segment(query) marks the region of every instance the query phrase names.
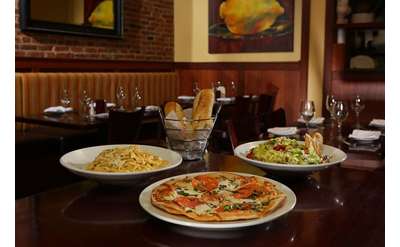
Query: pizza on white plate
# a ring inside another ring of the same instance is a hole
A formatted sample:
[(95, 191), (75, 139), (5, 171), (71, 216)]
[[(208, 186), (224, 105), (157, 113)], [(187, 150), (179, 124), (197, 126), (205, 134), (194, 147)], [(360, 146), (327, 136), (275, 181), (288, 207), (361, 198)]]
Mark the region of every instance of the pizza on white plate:
[(151, 201), (153, 205), (171, 214), (182, 215), (198, 221), (229, 221), (260, 218), (265, 216), (273, 212), (282, 206), (286, 198), (285, 194), (277, 189), (274, 184), (260, 177), (252, 176), (244, 176), (233, 173), (223, 172), (212, 172), (210, 173), (188, 176), (182, 178), (169, 180), (154, 188), (151, 195)]

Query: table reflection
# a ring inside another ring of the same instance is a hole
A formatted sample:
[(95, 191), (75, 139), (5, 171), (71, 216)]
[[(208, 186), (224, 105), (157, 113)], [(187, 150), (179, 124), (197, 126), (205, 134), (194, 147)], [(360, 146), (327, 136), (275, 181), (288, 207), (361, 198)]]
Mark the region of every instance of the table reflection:
[(294, 212), (312, 211), (333, 210), (340, 207), (343, 207), (344, 203), (344, 200), (341, 195), (330, 186), (322, 184), (314, 177), (309, 176), (305, 179), (303, 183), (296, 184), (294, 191), (296, 193), (297, 199), (296, 207), (294, 208)]
[[(91, 224), (133, 224), (144, 223), (150, 216), (141, 210), (137, 210), (140, 206), (137, 199), (139, 195), (139, 190), (126, 187), (112, 186), (104, 186), (100, 185), (74, 198), (61, 210), (62, 214), (65, 219), (73, 222)], [(137, 208), (136, 210), (132, 210), (132, 208)]]

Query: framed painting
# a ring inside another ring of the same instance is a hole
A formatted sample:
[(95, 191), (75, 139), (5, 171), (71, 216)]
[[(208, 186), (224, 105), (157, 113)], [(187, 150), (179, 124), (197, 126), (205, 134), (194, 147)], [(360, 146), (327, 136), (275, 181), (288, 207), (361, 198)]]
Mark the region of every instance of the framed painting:
[(209, 53), (213, 54), (222, 53), (271, 52), (292, 52), (294, 44), (294, 0), (209, 0), (209, 25), (208, 29), (209, 35)]

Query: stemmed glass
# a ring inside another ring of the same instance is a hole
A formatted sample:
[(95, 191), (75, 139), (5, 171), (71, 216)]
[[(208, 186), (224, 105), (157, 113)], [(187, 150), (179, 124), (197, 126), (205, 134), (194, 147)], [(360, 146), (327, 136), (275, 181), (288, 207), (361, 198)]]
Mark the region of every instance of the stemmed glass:
[(60, 101), (62, 106), (66, 108), (69, 107), (70, 107), (71, 100), (69, 96), (68, 90), (67, 89), (63, 89), (62, 97), (61, 97)]
[(86, 90), (83, 90), (81, 95), (79, 103), (80, 103), (80, 111), (79, 111), (83, 116), (87, 116), (89, 112), (90, 105), (92, 101), (92, 100), (88, 95)]
[(143, 105), (143, 97), (140, 95), (138, 87), (135, 87), (135, 91), (132, 99), (132, 109), (135, 110), (136, 110), (136, 108), (144, 106)]
[(231, 89), (232, 97), (235, 97), (237, 93), (237, 90), (236, 85), (234, 81), (230, 81), (232, 82), (230, 83)]
[(351, 109), (355, 112), (356, 116), (356, 128), (360, 128), (361, 126), (359, 121), (359, 117), (360, 113), (364, 110), (365, 106), (365, 105), (361, 99), (359, 95), (357, 95), (356, 98), (351, 101)]
[(308, 131), (309, 125), (309, 121), (313, 118), (315, 111), (315, 106), (313, 101), (305, 100), (307, 101), (302, 101), (301, 104), (300, 113), (304, 121), (306, 126), (306, 130)]
[(221, 81), (217, 81), (214, 86), (214, 89), (216, 98), (225, 97), (225, 91), (223, 92), (222, 93), (223, 89), (222, 90), (223, 86), (223, 85)]
[(192, 90), (195, 97), (200, 91), (200, 89), (198, 83), (198, 82), (193, 82), (193, 87), (192, 85), (193, 89)]
[(342, 131), (342, 125), (348, 116), (348, 108), (347, 104), (343, 101), (337, 101), (334, 106), (333, 111), (336, 122), (337, 120), (338, 136), (338, 140), (341, 141), (343, 140)]
[(120, 110), (124, 110), (124, 102), (127, 96), (126, 95), (124, 88), (121, 86), (119, 86), (117, 90), (116, 96), (117, 102), (117, 106), (119, 109)]
[(334, 114), (333, 109), (336, 102), (336, 100), (333, 95), (327, 95), (325, 105), (326, 103), (326, 108), (330, 114), (330, 119), (332, 124), (334, 123), (335, 117), (334, 119)]

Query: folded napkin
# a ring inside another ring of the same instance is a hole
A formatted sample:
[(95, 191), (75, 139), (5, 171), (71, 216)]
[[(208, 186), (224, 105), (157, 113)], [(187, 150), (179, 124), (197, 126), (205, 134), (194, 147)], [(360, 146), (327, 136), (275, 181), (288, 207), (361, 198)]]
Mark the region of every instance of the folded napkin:
[(373, 119), (370, 123), (369, 125), (372, 126), (381, 127), (385, 127), (385, 120), (383, 119)]
[(106, 107), (109, 108), (114, 107), (117, 105), (114, 103), (108, 102), (110, 103), (106, 103)]
[(159, 106), (151, 105), (145, 107), (145, 111), (149, 112), (154, 111), (158, 111), (159, 110)]
[(380, 139), (381, 132), (379, 131), (361, 130), (359, 129), (354, 129), (352, 133), (349, 136), (349, 138), (357, 140), (371, 141)]
[(232, 97), (219, 97), (221, 98), (217, 98), (217, 101), (225, 102), (229, 102), (234, 100), (234, 98)]
[(272, 134), (275, 135), (282, 136), (295, 135), (297, 132), (298, 131), (297, 127), (276, 127), (272, 128), (269, 128), (267, 131)]
[(194, 100), (195, 97), (194, 96), (190, 96), (183, 95), (176, 97), (180, 100)]
[(44, 110), (44, 113), (63, 113), (72, 112), (73, 110), (73, 108), (71, 107), (55, 106), (51, 107), (49, 107)]
[(99, 114), (95, 114), (95, 118), (104, 119), (108, 118), (109, 117), (109, 113), (97, 113)]
[[(115, 103), (107, 102), (106, 105), (107, 108), (115, 107), (117, 105)], [(93, 102), (93, 106), (96, 107), (96, 102)]]
[[(323, 123), (325, 119), (324, 117), (313, 117), (309, 122), (310, 125), (318, 125), (323, 124)], [(305, 123), (305, 122), (302, 116), (297, 120), (297, 121), (301, 123)]]

